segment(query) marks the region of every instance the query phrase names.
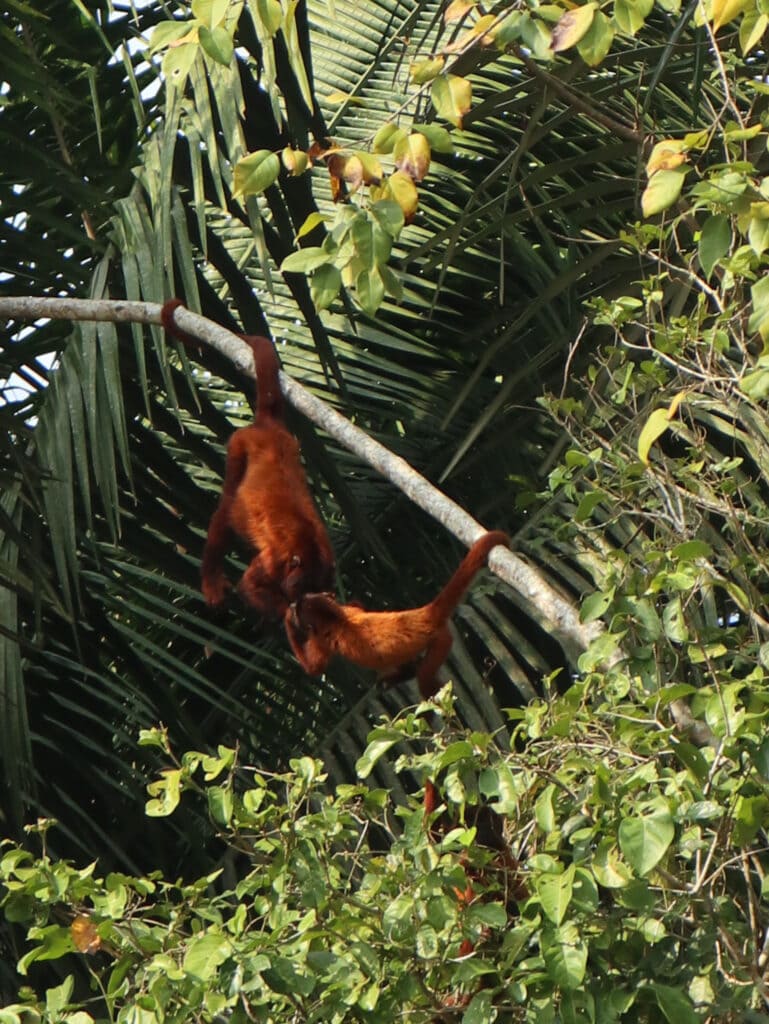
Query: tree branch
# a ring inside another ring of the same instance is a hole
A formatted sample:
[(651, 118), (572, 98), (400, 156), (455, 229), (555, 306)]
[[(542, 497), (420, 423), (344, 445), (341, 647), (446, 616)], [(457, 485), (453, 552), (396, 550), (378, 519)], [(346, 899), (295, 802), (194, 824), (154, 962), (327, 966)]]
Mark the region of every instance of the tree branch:
[[(469, 547), (486, 529), (456, 503), (413, 469), (407, 462), (370, 437), (281, 370), (280, 385), (288, 401), (317, 426), (373, 467), (421, 508)], [(509, 550), (497, 546), (491, 553), (489, 564), (494, 573), (512, 588), (525, 612), (559, 640), (568, 656), (573, 657), (582, 652), (603, 629), (598, 623), (582, 624), (573, 603), (565, 599), (537, 569)], [(43, 318), (124, 323), (161, 324), (161, 308), (159, 304), (118, 300), (91, 300), (66, 298), (0, 297), (0, 317), (28, 322)], [(252, 351), (231, 331), (183, 307), (178, 307), (174, 317), (181, 330), (200, 339), (231, 361), (239, 372), (254, 378)]]

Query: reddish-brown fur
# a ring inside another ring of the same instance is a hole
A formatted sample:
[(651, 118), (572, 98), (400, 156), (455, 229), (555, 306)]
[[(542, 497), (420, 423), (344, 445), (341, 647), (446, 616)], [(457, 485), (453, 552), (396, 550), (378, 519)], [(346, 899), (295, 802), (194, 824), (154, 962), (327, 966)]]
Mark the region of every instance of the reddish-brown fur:
[(286, 616), (286, 628), (293, 650), (306, 672), (313, 675), (322, 673), (333, 656), (339, 655), (363, 667), (376, 670), (383, 677), (398, 675), (398, 670), (422, 657), (416, 674), (422, 696), (428, 698), (438, 690), (435, 674), (448, 654), (452, 641), (448, 620), (477, 572), (485, 565), (488, 554), (495, 545), (509, 546), (508, 536), (500, 531), (491, 531), (475, 542), (449, 582), (431, 603), (415, 609), (387, 612), (372, 612), (353, 605), (339, 605), (330, 595), (307, 593)]
[[(243, 335), (253, 354), (258, 387), (254, 424), (234, 431), (228, 444), (221, 500), (210, 521), (201, 570), (203, 596), (210, 606), (220, 605), (230, 588), (222, 563), (236, 535), (255, 552), (237, 588), (244, 601), (269, 618), (283, 618), (289, 606), (306, 593), (330, 590), (334, 580), (334, 555), (327, 533), (313, 502), (300, 457), (299, 443), (283, 424), (283, 403), (278, 376), (279, 364), (274, 346), (268, 338)], [(174, 310), (182, 303), (173, 299), (162, 306), (163, 328), (189, 345), (199, 344), (174, 325)]]

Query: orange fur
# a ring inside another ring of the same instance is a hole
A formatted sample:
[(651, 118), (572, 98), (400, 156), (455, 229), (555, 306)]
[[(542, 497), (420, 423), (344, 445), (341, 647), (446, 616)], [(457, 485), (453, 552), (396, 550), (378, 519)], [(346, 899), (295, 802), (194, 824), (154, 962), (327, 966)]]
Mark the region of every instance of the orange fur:
[[(283, 424), (283, 402), (278, 377), (279, 365), (274, 345), (268, 338), (243, 335), (253, 354), (258, 386), (256, 410), (253, 425), (236, 430), (229, 439), (221, 500), (210, 521), (201, 567), (203, 596), (210, 606), (220, 605), (230, 588), (222, 563), (236, 535), (255, 552), (237, 587), (243, 601), (270, 618), (283, 618), (289, 606), (306, 593), (329, 590), (334, 582), (334, 557), (329, 538), (312, 499), (301, 461), (298, 441)], [(173, 313), (180, 300), (171, 300), (163, 305), (162, 320), (164, 328), (188, 344), (198, 344), (174, 325)]]
[(485, 565), (488, 554), (495, 545), (509, 546), (508, 536), (500, 531), (493, 531), (485, 534), (473, 545), (448, 583), (433, 601), (419, 608), (388, 612), (371, 612), (352, 605), (339, 605), (330, 595), (307, 593), (286, 616), (286, 627), (293, 650), (305, 670), (311, 675), (320, 674), (334, 655), (339, 655), (365, 668), (373, 669), (386, 678), (421, 657), (417, 678), (422, 696), (426, 698), (437, 692), (436, 673), (448, 654), (452, 641), (447, 622), (477, 572)]

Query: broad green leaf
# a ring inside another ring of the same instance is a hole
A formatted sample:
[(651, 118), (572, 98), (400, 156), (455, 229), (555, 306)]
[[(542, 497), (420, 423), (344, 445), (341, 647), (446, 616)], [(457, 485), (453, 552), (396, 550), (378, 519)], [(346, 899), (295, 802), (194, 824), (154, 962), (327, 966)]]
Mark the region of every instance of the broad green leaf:
[(565, 871), (557, 874), (551, 873), (544, 873), (537, 878), (536, 889), (544, 913), (548, 919), (556, 925), (560, 925), (564, 918), (572, 898), (575, 867), (572, 863)]
[(670, 813), (663, 811), (637, 817), (626, 817), (621, 821), (618, 832), (619, 845), (624, 857), (638, 876), (643, 877), (657, 865), (667, 851), (675, 835), (675, 828)]
[(351, 230), (351, 236), (355, 247), (355, 251), (363, 268), (368, 270), (375, 266), (372, 224), (364, 214), (360, 213), (353, 222)]
[(313, 273), (310, 284), (313, 303), (318, 310), (328, 309), (339, 293), (342, 281), (340, 271), (330, 263), (317, 268)]
[(307, 273), (315, 270), (319, 267), (332, 261), (332, 256), (321, 246), (309, 246), (290, 254), (283, 261), (280, 268), (283, 273)]
[[(751, 300), (753, 308), (748, 323), (748, 332), (753, 333), (759, 333), (764, 344), (769, 343), (769, 276), (764, 276), (751, 286)], [(745, 378), (743, 378), (741, 385), (743, 391), (750, 394), (745, 387)]]
[(230, 65), (234, 51), (234, 46), (231, 34), (224, 28), (220, 26), (213, 29), (201, 26), (199, 33), (199, 40), (202, 47), (211, 59), (226, 67)]
[(587, 32), (593, 21), (598, 4), (590, 2), (566, 11), (552, 30), (552, 50), (556, 53), (561, 52), (577, 44)]
[(69, 1002), (74, 988), (74, 979), (72, 975), (68, 975), (60, 985), (46, 990), (45, 999), (46, 1009), (53, 1015), (58, 1015), (66, 1006)]
[(366, 779), (379, 759), (397, 743), (403, 740), (402, 732), (392, 729), (380, 728), (372, 731), (369, 735), (366, 749), (356, 763), (356, 773), (360, 779)]
[(272, 37), (276, 35), (280, 28), (283, 20), (283, 11), (279, 0), (250, 0), (255, 7), (257, 14), (257, 18), (267, 37)]
[(711, 557), (713, 553), (711, 546), (707, 542), (696, 539), (690, 541), (686, 541), (674, 547), (671, 551), (671, 555), (676, 559), (684, 561), (690, 560), (694, 560), (702, 558), (706, 559)]
[(234, 196), (243, 197), (260, 194), (275, 182), (280, 172), (280, 160), (276, 153), (266, 150), (259, 150), (240, 159), (237, 163), (234, 170)]
[(650, 179), (642, 195), (641, 202), (643, 217), (648, 218), (666, 210), (677, 201), (681, 193), (687, 170), (683, 169), (661, 170), (655, 172)]
[(407, 130), (399, 127), (392, 122), (387, 122), (378, 130), (374, 137), (372, 146), (374, 153), (391, 153), (396, 143), (407, 134)]
[(233, 810), (233, 794), (231, 788), (218, 786), (210, 786), (207, 790), (208, 806), (209, 812), (214, 822), (218, 825), (224, 827), (228, 826), (231, 822)]
[(497, 1012), (492, 1005), (493, 993), (489, 991), (480, 991), (475, 994), (470, 1001), (461, 1018), (461, 1024), (492, 1024), (497, 1018)]
[(403, 286), (398, 275), (387, 266), (383, 264), (378, 268), (385, 288), (386, 293), (394, 298), (396, 302), (401, 302), (403, 298)]
[(167, 20), (169, 21), (162, 21), (153, 29), (148, 53), (152, 54), (161, 50), (173, 43), (181, 39), (190, 32), (190, 23)]
[(204, 982), (213, 977), (219, 967), (229, 955), (231, 948), (231, 941), (219, 932), (208, 932), (190, 939), (182, 964), (184, 972)]
[(599, 66), (609, 52), (615, 35), (615, 31), (611, 21), (602, 11), (597, 10), (587, 32), (577, 44), (577, 51), (587, 65), (593, 67)]
[(620, 31), (633, 37), (643, 26), (654, 5), (654, 0), (615, 0), (613, 13), (615, 21)]
[(209, 28), (213, 28), (221, 23), (226, 15), (229, 4), (229, 0), (193, 0), (191, 7), (193, 16)]
[(590, 491), (581, 498), (574, 517), (576, 522), (583, 522), (590, 518), (594, 510), (606, 496), (604, 492), (600, 490)]
[(689, 638), (689, 632), (684, 615), (680, 595), (675, 595), (665, 606), (662, 617), (665, 634), (673, 643), (685, 643)]
[(613, 838), (607, 837), (600, 842), (593, 856), (591, 868), (598, 884), (606, 888), (624, 888), (633, 879), (627, 867), (621, 860)]
[(749, 53), (762, 39), (769, 25), (769, 18), (767, 14), (747, 11), (740, 23), (739, 34), (739, 41), (743, 55)]
[(358, 301), (365, 312), (372, 316), (376, 313), (384, 297), (385, 292), (383, 280), (377, 268), (373, 267), (361, 271), (358, 275), (355, 282)]
[(419, 124), (418, 131), (425, 136), (432, 151), (442, 153), (451, 153), (454, 148), (452, 138), (450, 132), (442, 126), (432, 123), (430, 124)]
[(737, 799), (734, 810), (734, 823), (732, 836), (734, 843), (740, 846), (747, 846), (753, 842), (759, 831), (764, 829), (769, 823), (769, 798), (763, 794), (755, 796), (740, 795)]
[(577, 990), (584, 981), (587, 962), (588, 947), (574, 924), (569, 923), (560, 927), (542, 943), (545, 963), (548, 976), (559, 986), (569, 991)]
[(606, 592), (597, 591), (587, 596), (582, 602), (580, 609), (580, 621), (586, 623), (594, 621), (600, 618), (606, 611), (612, 602), (614, 595), (614, 591), (610, 590)]
[(747, 234), (748, 242), (755, 253), (759, 256), (769, 248), (769, 218), (763, 217), (751, 217), (748, 228)]
[(194, 43), (186, 43), (168, 49), (162, 60), (162, 73), (167, 83), (177, 88), (182, 88), (186, 81), (187, 77), (198, 54), (198, 46)]
[(702, 229), (698, 245), (698, 257), (705, 277), (709, 278), (715, 265), (729, 250), (731, 244), (732, 236), (730, 219), (725, 214), (717, 214), (709, 217), (705, 222)]
[(757, 402), (765, 400), (769, 395), (769, 370), (765, 369), (760, 369), (746, 374), (739, 380), (739, 388), (746, 396)]
[(443, 74), (434, 80), (431, 90), (431, 99), (439, 115), (457, 127), (462, 128), (462, 118), (470, 109), (472, 101), (472, 87), (469, 80), (455, 75)]
[(649, 987), (654, 994), (658, 1005), (668, 1024), (701, 1024), (702, 1018), (695, 1010), (686, 994), (678, 988), (651, 982)]
[(383, 199), (371, 204), (369, 211), (380, 227), (388, 233), (393, 239), (397, 239), (404, 225), (404, 214), (398, 203), (392, 200)]
[(537, 823), (542, 832), (546, 834), (550, 833), (556, 826), (557, 820), (554, 807), (555, 784), (550, 783), (543, 790), (536, 801), (534, 810)]

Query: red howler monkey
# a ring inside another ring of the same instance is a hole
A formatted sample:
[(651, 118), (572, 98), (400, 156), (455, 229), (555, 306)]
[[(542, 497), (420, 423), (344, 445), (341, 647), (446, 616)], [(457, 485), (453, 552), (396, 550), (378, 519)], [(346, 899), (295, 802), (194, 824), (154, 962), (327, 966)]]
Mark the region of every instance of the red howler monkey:
[[(278, 377), (279, 364), (273, 343), (265, 337), (240, 335), (251, 346), (258, 386), (254, 424), (234, 431), (228, 442), (224, 481), (220, 502), (210, 521), (201, 567), (202, 592), (208, 605), (217, 606), (223, 601), (230, 587), (223, 570), (223, 560), (236, 534), (255, 552), (237, 587), (240, 595), (246, 603), (269, 618), (283, 618), (289, 606), (307, 592), (331, 590), (334, 577), (334, 555), (327, 533), (314, 504), (300, 459), (299, 443), (283, 424), (283, 400)], [(175, 326), (174, 310), (183, 303), (176, 299), (164, 303), (161, 316), (164, 329), (190, 346), (199, 342)]]
[(500, 531), (490, 531), (475, 542), (448, 583), (432, 602), (419, 608), (399, 611), (372, 612), (353, 605), (339, 605), (330, 595), (307, 593), (287, 613), (285, 623), (289, 640), (296, 656), (307, 673), (313, 675), (322, 673), (333, 655), (340, 655), (362, 667), (376, 670), (383, 677), (393, 677), (402, 668), (423, 655), (416, 674), (421, 695), (427, 699), (437, 691), (436, 673), (448, 654), (452, 643), (448, 620), (477, 572), (484, 566), (489, 552), (497, 545), (509, 546), (508, 536)]

